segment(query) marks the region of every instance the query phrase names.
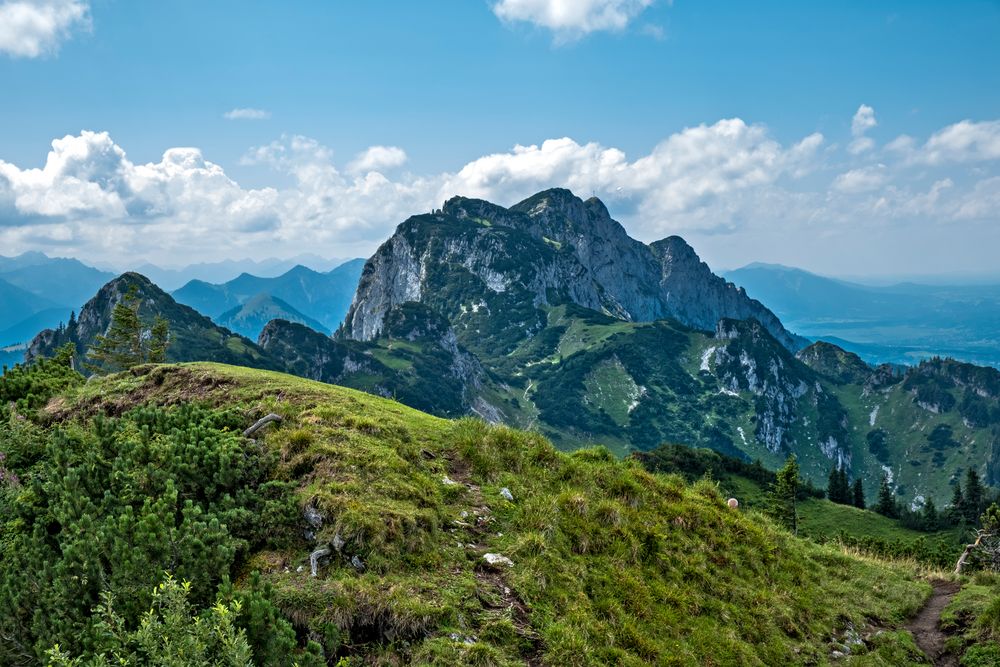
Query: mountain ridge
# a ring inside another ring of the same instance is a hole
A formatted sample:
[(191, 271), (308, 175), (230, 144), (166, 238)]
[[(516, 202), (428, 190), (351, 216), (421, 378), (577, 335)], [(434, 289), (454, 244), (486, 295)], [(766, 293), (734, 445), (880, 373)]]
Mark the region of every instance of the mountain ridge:
[[(807, 342), (786, 331), (774, 314), (733, 285), (716, 276), (678, 236), (648, 246), (630, 237), (596, 197), (585, 202), (564, 189), (545, 190), (507, 209), (486, 201), (455, 197), (446, 202), (440, 213), (410, 217), (365, 265), (359, 287), (339, 336), (368, 341), (380, 333), (382, 319), (390, 308), (410, 300), (434, 300), (449, 318), (457, 315), (455, 307), (467, 304), (443, 303), (430, 288), (435, 279), (449, 281), (449, 273), (472, 273), (487, 289), (499, 294), (511, 287), (531, 294), (532, 306), (551, 305), (549, 297), (568, 300), (626, 321), (650, 321), (668, 316), (709, 331), (722, 316), (757, 317), (787, 348), (798, 349)], [(524, 311), (520, 325), (529, 327), (538, 319)]]

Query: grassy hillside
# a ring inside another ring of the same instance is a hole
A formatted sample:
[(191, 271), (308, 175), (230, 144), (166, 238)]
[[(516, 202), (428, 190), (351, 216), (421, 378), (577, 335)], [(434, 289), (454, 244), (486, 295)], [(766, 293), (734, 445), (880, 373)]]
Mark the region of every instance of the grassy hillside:
[[(967, 540), (962, 528), (953, 526), (932, 531), (923, 531), (906, 525), (899, 519), (886, 517), (875, 512), (833, 502), (824, 497), (824, 491), (808, 484), (800, 491), (797, 506), (799, 535), (821, 543), (830, 542), (861, 549), (871, 554), (894, 558), (912, 558), (929, 567), (950, 570), (960, 554)], [(649, 452), (634, 455), (650, 472), (673, 472), (692, 482), (705, 478), (712, 479), (724, 495), (737, 498), (741, 507), (766, 511), (768, 490), (774, 482), (774, 474), (757, 463), (751, 464), (705, 449), (696, 449), (675, 445), (666, 445)]]
[[(1, 492), (0, 600), (16, 634), (0, 636), (0, 661), (19, 665), (57, 641), (68, 652), (94, 651), (92, 618), (83, 611), (98, 604), (102, 589), (138, 596), (119, 610), (126, 626), (137, 623), (147, 582), (167, 568), (196, 579), (195, 603), (208, 605), (213, 588), (228, 575), (241, 591), (263, 591), (294, 629), (298, 645), (353, 664), (651, 664), (823, 664), (850, 622), (867, 642), (854, 650), (858, 664), (906, 664), (919, 658), (908, 635), (896, 629), (921, 604), (929, 589), (908, 567), (863, 559), (792, 537), (756, 512), (730, 511), (715, 484), (647, 473), (636, 460), (618, 461), (604, 448), (560, 454), (542, 437), (470, 420), (445, 421), (367, 394), (264, 371), (201, 363), (143, 368), (69, 388), (35, 415), (28, 405), (1, 427), (9, 474)], [(173, 552), (124, 529), (151, 507), (177, 547)], [(87, 560), (88, 584), (52, 575), (73, 563), (74, 554), (108, 544), (104, 558)], [(272, 411), (285, 419), (251, 441), (240, 437), (239, 428)], [(211, 567), (193, 567), (184, 555), (190, 539), (213, 545)], [(51, 550), (45, 569), (24, 567), (34, 549)], [(324, 544), (332, 550), (311, 577), (309, 553)], [(247, 611), (237, 618), (253, 641), (262, 628)], [(74, 586), (69, 598), (36, 594), (59, 584)], [(290, 649), (268, 664), (288, 664), (296, 653)], [(56, 624), (60, 603), (77, 610)], [(142, 582), (122, 579), (129, 562)], [(40, 617), (27, 612), (40, 604), (51, 613)], [(199, 473), (215, 481), (189, 487)]]
[(856, 473), (876, 482), (882, 473), (889, 475), (899, 501), (918, 506), (930, 496), (940, 507), (950, 500), (953, 487), (970, 465), (992, 486), (1000, 483), (1000, 385), (1000, 374), (996, 370), (965, 365), (949, 360), (936, 359), (922, 363), (891, 384), (874, 390), (856, 385), (843, 385), (832, 389), (849, 415), (852, 426), (847, 432)]

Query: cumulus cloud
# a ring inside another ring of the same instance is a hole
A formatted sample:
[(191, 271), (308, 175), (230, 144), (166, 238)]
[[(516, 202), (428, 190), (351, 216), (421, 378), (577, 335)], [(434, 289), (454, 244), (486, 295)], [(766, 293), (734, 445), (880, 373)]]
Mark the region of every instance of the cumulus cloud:
[(223, 117), (228, 120), (266, 120), (271, 118), (271, 111), (253, 108), (235, 108), (223, 114)]
[(1000, 209), (1000, 175), (984, 179), (976, 183), (972, 191), (958, 202), (954, 212), (954, 217), (958, 219), (987, 220), (991, 218), (995, 221)]
[(872, 107), (865, 104), (861, 104), (852, 119), (852, 134), (856, 137), (860, 136), (877, 125), (874, 110)]
[(637, 208), (644, 225), (652, 231), (666, 219), (674, 228), (684, 226), (705, 229), (725, 228), (733, 224), (735, 211), (731, 207), (738, 194), (773, 183), (783, 176), (801, 176), (823, 141), (822, 135), (813, 134), (786, 148), (770, 138), (764, 126), (749, 125), (740, 119), (727, 119), (713, 124), (688, 128), (665, 139), (647, 155), (630, 162), (623, 151), (594, 143), (580, 144), (569, 138), (549, 140), (540, 145), (516, 146), (511, 152), (486, 156), (469, 163), (445, 182), (440, 194), (460, 192), (505, 201), (513, 201), (552, 185), (561, 185), (583, 194), (594, 192), (613, 199), (623, 200)]
[(932, 135), (921, 149), (916, 157), (918, 161), (933, 165), (951, 162), (968, 162), (1000, 159), (1000, 120), (984, 122), (974, 122), (967, 119), (944, 128)]
[[(998, 122), (959, 122), (921, 139), (901, 136), (879, 152), (852, 154), (815, 132), (790, 143), (777, 140), (765, 126), (733, 118), (683, 129), (663, 138), (647, 152), (632, 157), (617, 147), (563, 137), (475, 158), (444, 173), (417, 174), (399, 169), (408, 158), (400, 147), (376, 145), (339, 164), (330, 148), (308, 137), (292, 135), (249, 149), (241, 163), (277, 171), (282, 187), (247, 188), (194, 147), (169, 147), (158, 161), (135, 164), (108, 133), (86, 131), (55, 140), (42, 167), (26, 168), (0, 160), (0, 246), (17, 251), (55, 246), (93, 258), (137, 257), (205, 259), (216, 255), (245, 256), (260, 246), (269, 254), (295, 254), (306, 250), (339, 256), (367, 254), (407, 216), (435, 208), (454, 194), (485, 198), (508, 206), (546, 187), (568, 187), (584, 198), (596, 193), (632, 234), (647, 242), (670, 234), (735, 239), (760, 238), (767, 234), (830, 235), (837, 229), (855, 229), (857, 225), (908, 225), (975, 224), (996, 220), (1000, 204), (1000, 152), (995, 143)], [(863, 113), (859, 133), (872, 126)]]
[(493, 11), (497, 17), (506, 22), (526, 22), (552, 31), (564, 38), (578, 37), (596, 31), (619, 31), (625, 28), (629, 22), (653, 4), (654, 0), (499, 0), (493, 4)]
[(274, 211), (277, 193), (274, 189), (245, 190), (226, 175), (221, 167), (205, 160), (197, 148), (170, 148), (157, 163), (134, 164), (106, 132), (83, 131), (79, 136), (68, 136), (55, 140), (42, 168), (23, 169), (0, 160), (0, 176), (10, 184), (14, 206), (23, 224), (38, 228), (54, 225), (59, 227), (64, 237), (69, 229), (84, 239), (98, 230), (120, 242), (136, 236), (129, 228), (144, 227), (150, 230), (142, 242), (152, 247), (163, 244), (179, 247), (204, 231), (227, 232), (273, 229), (278, 221)]
[(837, 176), (833, 183), (833, 188), (842, 192), (853, 193), (868, 192), (877, 189), (886, 183), (887, 179), (886, 168), (885, 164), (877, 164), (847, 171)]
[(866, 104), (861, 104), (852, 119), (851, 131), (854, 138), (848, 147), (848, 151), (853, 154), (859, 154), (871, 150), (874, 146), (874, 141), (869, 137), (865, 136), (868, 131), (877, 125), (874, 109)]
[(0, 51), (14, 57), (34, 58), (56, 52), (62, 42), (68, 39), (74, 31), (89, 30), (91, 26), (88, 2), (81, 0), (8, 0), (0, 2)]
[(407, 161), (408, 157), (404, 150), (395, 146), (385, 146), (377, 145), (368, 148), (357, 156), (348, 166), (348, 170), (353, 173), (358, 173), (391, 169), (401, 166)]

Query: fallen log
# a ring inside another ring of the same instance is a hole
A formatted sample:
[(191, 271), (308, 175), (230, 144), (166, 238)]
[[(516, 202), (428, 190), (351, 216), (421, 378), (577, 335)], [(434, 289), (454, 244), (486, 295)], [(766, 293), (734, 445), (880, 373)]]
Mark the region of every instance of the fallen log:
[(277, 414), (271, 413), (260, 419), (243, 432), (243, 436), (249, 438), (255, 433), (269, 423), (274, 422), (282, 422), (283, 418)]

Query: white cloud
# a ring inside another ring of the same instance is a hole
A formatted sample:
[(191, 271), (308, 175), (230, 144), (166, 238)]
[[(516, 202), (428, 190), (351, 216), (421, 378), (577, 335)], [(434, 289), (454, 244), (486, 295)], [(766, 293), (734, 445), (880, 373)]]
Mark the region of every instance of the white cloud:
[(932, 135), (921, 149), (915, 159), (920, 162), (935, 165), (950, 162), (968, 162), (1000, 159), (1000, 120), (981, 122), (964, 120), (946, 127)]
[[(131, 257), (207, 259), (221, 252), (231, 257), (265, 252), (290, 256), (307, 250), (337, 256), (367, 254), (407, 216), (435, 208), (452, 195), (482, 197), (507, 206), (549, 187), (568, 187), (581, 196), (599, 195), (633, 235), (648, 241), (674, 233), (703, 238), (731, 239), (732, 247), (771, 235), (828, 236), (863, 224), (889, 230), (904, 223), (917, 229), (996, 222), (1000, 205), (1000, 151), (994, 143), (998, 121), (956, 123), (920, 140), (903, 135), (878, 153), (850, 155), (815, 132), (790, 143), (776, 140), (765, 126), (733, 118), (687, 128), (665, 137), (644, 154), (630, 156), (616, 147), (564, 137), (479, 157), (444, 173), (417, 174), (399, 169), (408, 159), (401, 147), (374, 146), (338, 165), (330, 148), (306, 137), (289, 135), (249, 150), (242, 163), (267, 167), (281, 174), (282, 187), (246, 188), (195, 148), (169, 147), (158, 161), (134, 164), (106, 132), (85, 132), (55, 140), (42, 168), (25, 168), (0, 160), (0, 246), (13, 252), (54, 247), (94, 259)], [(908, 230), (895, 232), (905, 241)]]
[(221, 167), (205, 160), (197, 148), (169, 148), (158, 163), (134, 164), (108, 134), (85, 131), (78, 135), (54, 140), (44, 166), (39, 169), (22, 169), (0, 160), (0, 175), (10, 183), (16, 209), (30, 224), (46, 217), (52, 223), (98, 221), (109, 229), (119, 225), (152, 227), (151, 242), (156, 243), (166, 235), (166, 230), (204, 225), (209, 221), (218, 228), (237, 230), (261, 227), (262, 221), (276, 222), (272, 206), (278, 193), (273, 189), (245, 190), (225, 175)]
[(74, 30), (89, 30), (91, 26), (89, 3), (82, 0), (7, 0), (0, 3), (0, 51), (14, 57), (33, 58), (56, 52), (60, 44), (69, 38)]
[(581, 36), (596, 31), (619, 31), (625, 28), (629, 22), (653, 4), (654, 0), (498, 0), (493, 6), (493, 11), (497, 17), (506, 22), (526, 22), (550, 30), (565, 39)]
[(1000, 210), (1000, 176), (983, 179), (974, 185), (973, 191), (963, 198), (957, 205), (953, 216), (959, 219), (986, 220), (991, 219), (995, 222)]
[(266, 110), (251, 108), (235, 108), (223, 114), (223, 117), (228, 120), (266, 120), (271, 118), (271, 112)]
[(877, 125), (874, 109), (866, 104), (861, 104), (852, 119), (852, 134), (856, 137), (861, 136), (870, 129)]
[(874, 146), (874, 141), (865, 135), (867, 131), (871, 129), (877, 125), (874, 109), (866, 104), (861, 104), (852, 119), (851, 131), (854, 139), (848, 146), (848, 151), (853, 154), (859, 154), (871, 150)]
[(748, 125), (738, 118), (686, 129), (670, 136), (655, 147), (650, 154), (630, 162), (622, 151), (594, 143), (580, 144), (569, 138), (549, 140), (540, 145), (516, 146), (512, 152), (490, 155), (471, 162), (446, 181), (439, 194), (458, 193), (511, 202), (548, 187), (563, 186), (584, 195), (594, 192), (609, 198), (623, 200), (637, 208), (643, 230), (655, 234), (657, 229), (674, 228), (723, 229), (732, 225), (740, 212), (736, 203), (742, 193), (768, 185), (785, 176), (796, 177), (804, 174), (823, 140), (822, 135), (814, 134), (786, 148), (770, 138), (764, 126)]
[(888, 143), (885, 147), (887, 151), (901, 155), (907, 155), (913, 152), (916, 143), (913, 137), (904, 134), (897, 137)]
[(833, 183), (833, 188), (841, 192), (854, 193), (868, 192), (877, 189), (886, 183), (887, 179), (886, 168), (885, 164), (877, 164), (847, 171), (837, 176)]
[(954, 191), (955, 183), (950, 177), (934, 181), (925, 191), (913, 186), (896, 187), (890, 186), (871, 202), (871, 215), (886, 219), (904, 219), (908, 220), (921, 219), (931, 219), (938, 222), (954, 217), (954, 199), (949, 199), (948, 194)]
[(403, 165), (408, 159), (404, 150), (395, 146), (384, 146), (378, 145), (370, 147), (358, 155), (348, 166), (348, 170), (353, 173), (358, 173), (388, 169), (392, 169)]

